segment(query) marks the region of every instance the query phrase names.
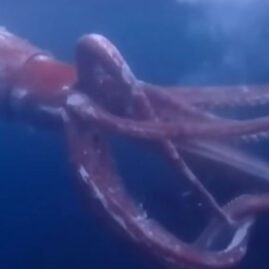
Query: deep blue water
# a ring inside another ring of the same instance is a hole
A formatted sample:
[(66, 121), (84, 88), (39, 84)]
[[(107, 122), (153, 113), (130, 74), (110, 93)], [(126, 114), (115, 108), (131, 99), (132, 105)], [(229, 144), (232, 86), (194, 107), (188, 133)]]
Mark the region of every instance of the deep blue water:
[[(269, 5), (266, 1), (235, 0), (220, 1), (178, 0), (82, 0), (78, 1), (70, 0), (0, 0), (0, 24), (20, 36), (29, 39), (33, 43), (52, 52), (57, 58), (73, 63), (76, 40), (84, 33), (96, 32), (105, 35), (118, 47), (129, 63), (138, 78), (157, 84), (166, 85), (176, 85), (235, 84), (268, 83), (269, 57), (269, 19), (267, 13)], [(21, 124), (13, 124), (0, 121), (0, 269), (35, 268), (46, 269), (63, 268), (67, 269), (102, 268), (118, 269), (129, 268), (151, 269), (155, 267), (120, 240), (110, 234), (85, 210), (73, 185), (64, 142), (61, 136), (51, 131), (41, 130)], [(187, 239), (191, 239), (192, 232), (197, 232), (197, 222), (193, 223), (192, 214), (200, 214), (199, 210), (195, 213), (194, 201), (181, 201), (176, 195), (172, 195), (173, 186), (165, 183), (174, 176), (166, 163), (148, 148), (125, 141), (121, 141), (115, 146), (120, 169), (133, 191), (168, 227)], [(253, 234), (248, 256), (239, 268), (268, 268), (269, 262), (268, 255), (269, 237), (266, 228), (269, 220), (265, 218), (257, 224)], [(264, 144), (256, 150), (262, 157), (266, 155), (268, 147)], [(180, 212), (191, 211), (184, 222), (180, 217)], [(150, 190), (153, 194), (143, 192), (143, 188)], [(213, 177), (208, 171), (204, 176)]]

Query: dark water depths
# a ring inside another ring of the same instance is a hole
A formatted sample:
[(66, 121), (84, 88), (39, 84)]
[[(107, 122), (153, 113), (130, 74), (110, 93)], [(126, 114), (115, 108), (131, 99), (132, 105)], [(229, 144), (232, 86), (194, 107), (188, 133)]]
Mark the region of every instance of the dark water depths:
[[(186, 84), (194, 85), (215, 84), (248, 84), (269, 82), (269, 23), (268, 12), (269, 4), (265, 1), (240, 0), (236, 1), (160, 0), (82, 0), (78, 1), (70, 0), (0, 0), (0, 24), (18, 35), (28, 39), (35, 44), (52, 52), (57, 58), (73, 63), (76, 40), (84, 33), (96, 32), (105, 35), (118, 47), (129, 63), (138, 78), (157, 84), (167, 85)], [(35, 129), (29, 126), (0, 122), (0, 268), (6, 269), (35, 268), (46, 269), (63, 268), (67, 269), (102, 268), (118, 269), (129, 268), (151, 269), (155, 267), (100, 226), (93, 216), (87, 214), (72, 183), (67, 154), (62, 138), (53, 132)], [(200, 218), (201, 210), (197, 208), (197, 201), (189, 199), (182, 200), (176, 194), (172, 194), (175, 186), (167, 182), (174, 177), (167, 163), (148, 148), (121, 140), (115, 147), (120, 169), (133, 193), (170, 229), (178, 233), (185, 239), (192, 239), (191, 234), (199, 232), (195, 219)], [(253, 233), (248, 256), (239, 268), (268, 268), (269, 233), (265, 226), (269, 224), (269, 219), (263, 218), (257, 225)], [(268, 145), (264, 144), (254, 149), (261, 157), (267, 156)], [(204, 174), (209, 180), (217, 171), (211, 171)], [(186, 214), (183, 222), (180, 212), (191, 212)], [(180, 193), (189, 190), (184, 185)]]

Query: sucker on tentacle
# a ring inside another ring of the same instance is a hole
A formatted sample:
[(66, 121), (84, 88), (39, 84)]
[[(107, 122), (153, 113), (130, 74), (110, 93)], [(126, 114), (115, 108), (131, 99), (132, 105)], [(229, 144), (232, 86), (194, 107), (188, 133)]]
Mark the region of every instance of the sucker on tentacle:
[(252, 142), (256, 143), (261, 142), (267, 140), (268, 140), (269, 136), (268, 132), (261, 132), (256, 134), (250, 135), (242, 135), (241, 138), (243, 142), (251, 143)]

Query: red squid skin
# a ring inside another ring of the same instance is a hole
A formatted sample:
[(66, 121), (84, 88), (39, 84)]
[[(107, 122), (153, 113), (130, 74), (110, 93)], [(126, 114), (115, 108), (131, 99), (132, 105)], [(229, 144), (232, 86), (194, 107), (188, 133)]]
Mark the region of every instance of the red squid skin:
[[(213, 207), (220, 218), (224, 216), (221, 220), (215, 217), (211, 226), (205, 230), (203, 243), (207, 246), (208, 242), (214, 238), (223, 225), (220, 221), (234, 225), (236, 232), (233, 240), (225, 250), (219, 252), (212, 250), (186, 244), (169, 234), (153, 220), (149, 220), (142, 209), (138, 207), (126, 195), (121, 186), (117, 181), (117, 176), (114, 172), (106, 145), (103, 141), (101, 129), (93, 124), (92, 130), (87, 130), (81, 125), (89, 110), (93, 112), (94, 106), (90, 107), (86, 101), (88, 95), (100, 105), (117, 116), (128, 116), (130, 112), (135, 119), (142, 117), (151, 122), (151, 127), (158, 123), (158, 118), (147, 105), (148, 97), (154, 107), (160, 107), (160, 117), (169, 115), (173, 121), (175, 115), (168, 110), (172, 108), (182, 113), (182, 120), (186, 115), (197, 124), (201, 121), (214, 121), (205, 113), (200, 112), (187, 104), (207, 103), (206, 95), (202, 92), (193, 97), (188, 92), (178, 93), (172, 93), (170, 97), (165, 94), (165, 89), (159, 88), (159, 94), (154, 94), (153, 86), (136, 80), (130, 71), (129, 77), (113, 68), (113, 63), (107, 55), (100, 57), (98, 47), (90, 48), (98, 54), (90, 55), (91, 64), (88, 60), (88, 36), (80, 40), (77, 57), (77, 68), (58, 61), (50, 54), (9, 33), (5, 29), (0, 29), (0, 109), (8, 112), (18, 109), (22, 112), (20, 105), (26, 106), (34, 111), (42, 110), (49, 113), (54, 113), (63, 120), (70, 149), (70, 155), (77, 168), (80, 179), (80, 185), (97, 198), (105, 205), (103, 209), (113, 217), (115, 222), (121, 223), (123, 232), (131, 237), (136, 244), (144, 248), (164, 264), (172, 268), (225, 268), (236, 265), (245, 254), (248, 234), (256, 215), (269, 212), (269, 194), (256, 195), (246, 195), (233, 200), (223, 208)], [(78, 89), (86, 96), (80, 106), (85, 110), (79, 111), (77, 118), (69, 117), (62, 113), (66, 108), (66, 99)], [(154, 138), (155, 143), (158, 138), (158, 142), (174, 164), (178, 165), (178, 159), (173, 157), (173, 150), (175, 146), (169, 137), (161, 137), (162, 133)], [(106, 65), (111, 76), (102, 77), (98, 74), (99, 70), (92, 67), (102, 57), (102, 65)], [(226, 101), (232, 98), (222, 91), (215, 97)], [(114, 55), (121, 67), (125, 65), (122, 58)], [(256, 95), (263, 94), (265, 90), (261, 87)], [(94, 138), (97, 133), (100, 138), (97, 144)], [(138, 91), (133, 90), (132, 86), (139, 87)], [(179, 100), (185, 96), (186, 103)], [(246, 99), (251, 97), (241, 95)], [(95, 174), (90, 177), (92, 170)], [(157, 235), (152, 238), (152, 233)], [(104, 78), (100, 83), (100, 77)], [(175, 244), (178, 248), (174, 249)]]
[(2, 83), (1, 90), (14, 89), (21, 90), (26, 90), (31, 99), (38, 105), (55, 105), (59, 102), (57, 97), (64, 95), (68, 87), (72, 86), (77, 79), (77, 76), (75, 68), (71, 66), (55, 60), (51, 55), (31, 45), (27, 42), (18, 38), (15, 36), (7, 34), (7, 36), (3, 45), (0, 41), (0, 60), (1, 58), (0, 66)]

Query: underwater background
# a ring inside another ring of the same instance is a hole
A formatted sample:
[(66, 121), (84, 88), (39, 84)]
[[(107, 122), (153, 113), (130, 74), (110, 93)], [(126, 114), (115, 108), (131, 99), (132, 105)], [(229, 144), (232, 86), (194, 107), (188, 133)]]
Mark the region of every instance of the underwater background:
[[(268, 83), (269, 59), (269, 1), (232, 0), (95, 0), (0, 0), (0, 24), (19, 36), (27, 39), (32, 43), (53, 53), (57, 58), (74, 64), (74, 53), (77, 39), (83, 34), (95, 32), (105, 35), (117, 46), (138, 78), (158, 85), (208, 85)], [(85, 209), (74, 186), (68, 161), (68, 156), (63, 139), (59, 134), (49, 130), (42, 130), (20, 123), (14, 124), (0, 121), (0, 269), (36, 268), (43, 269), (63, 268), (68, 269), (101, 268), (120, 269), (149, 269), (157, 267), (127, 244), (111, 234), (92, 216)], [(123, 140), (113, 145), (120, 172), (133, 194), (168, 227), (188, 240), (199, 225), (197, 218), (201, 212), (196, 207), (196, 201), (185, 199), (172, 195), (173, 187), (168, 184), (173, 175), (168, 166), (148, 148)], [(252, 234), (248, 254), (238, 268), (269, 268), (269, 233), (267, 228), (269, 219), (264, 217), (256, 225)], [(264, 144), (253, 150), (263, 158), (268, 157), (268, 145)], [(214, 167), (207, 166), (208, 171), (204, 175), (213, 180)], [(182, 221), (181, 212), (187, 212)]]

